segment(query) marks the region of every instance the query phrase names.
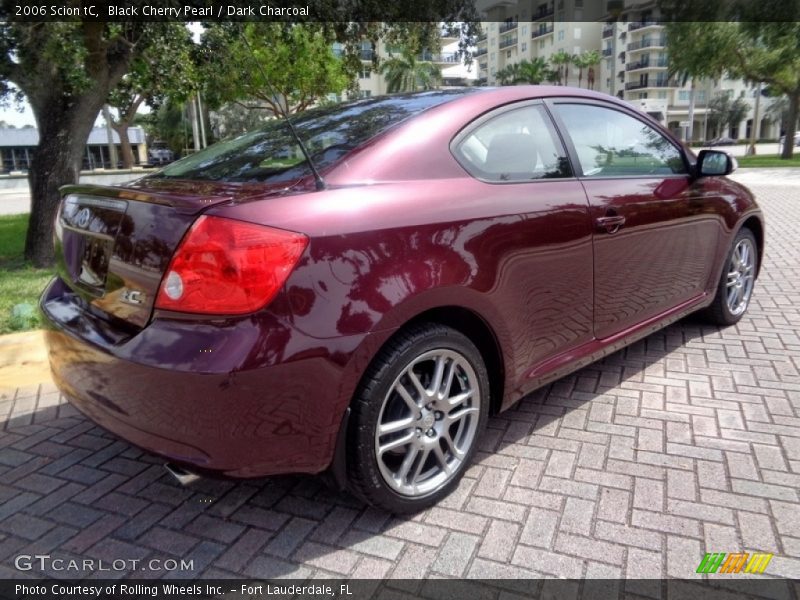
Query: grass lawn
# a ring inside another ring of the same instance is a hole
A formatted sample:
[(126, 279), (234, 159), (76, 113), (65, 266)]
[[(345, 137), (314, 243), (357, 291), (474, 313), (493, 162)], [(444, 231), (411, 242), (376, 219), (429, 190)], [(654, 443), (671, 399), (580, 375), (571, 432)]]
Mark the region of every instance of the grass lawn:
[(800, 148), (795, 149), (793, 158), (789, 160), (782, 159), (777, 155), (762, 155), (737, 157), (739, 167), (745, 168), (800, 167)]
[(27, 264), (23, 258), (24, 244), (28, 221), (28, 214), (0, 216), (0, 334), (34, 328), (38, 323), (38, 312), (36, 312), (36, 320), (26, 319), (12, 319), (12, 306), (23, 303), (36, 307), (40, 295), (53, 273), (52, 269), (36, 269)]

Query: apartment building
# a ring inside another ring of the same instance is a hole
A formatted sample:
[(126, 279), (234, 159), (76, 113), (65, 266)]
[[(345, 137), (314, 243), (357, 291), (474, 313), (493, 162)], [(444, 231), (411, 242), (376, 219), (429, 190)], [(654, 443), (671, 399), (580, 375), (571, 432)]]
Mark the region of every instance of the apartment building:
[[(380, 61), (384, 61), (390, 58), (401, 54), (402, 48), (389, 45), (381, 41), (375, 49), (370, 41), (363, 41), (361, 48), (361, 69), (358, 80), (358, 97), (370, 97), (388, 93), (386, 78), (374, 68), (373, 59), (376, 53)], [(441, 44), (442, 50), (438, 52), (424, 51), (417, 56), (417, 60), (432, 62), (442, 70), (442, 86), (465, 85), (469, 79), (476, 79), (475, 68), (469, 69), (459, 58), (457, 54), (458, 38), (446, 36), (444, 33), (441, 37)], [(342, 45), (337, 43), (334, 47), (334, 53), (340, 55), (343, 51)]]
[[(512, 2), (504, 0), (478, 0), (478, 9), (486, 20), (482, 24), (483, 33), (478, 40), (475, 55), (478, 66), (479, 81), (491, 85), (497, 84), (496, 74), (506, 66), (539, 57), (549, 61), (552, 55), (562, 50), (573, 55), (600, 48), (602, 24), (599, 20), (602, 15), (597, 2), (588, 0), (585, 7), (582, 0), (550, 0), (542, 2), (535, 0)], [(565, 85), (578, 85), (579, 77), (578, 69), (567, 65)], [(588, 73), (583, 73), (582, 83), (586, 86)]]
[[(479, 0), (478, 7), (483, 19), (481, 35), (476, 46), (479, 82), (489, 85), (497, 85), (496, 73), (508, 65), (538, 57), (548, 60), (561, 49), (574, 56), (590, 50), (600, 51), (603, 60), (593, 73), (593, 88), (625, 100), (649, 113), (683, 139), (697, 141), (723, 136), (739, 139), (749, 138), (758, 88), (739, 80), (695, 80), (695, 99), (693, 117), (690, 121), (691, 82), (682, 82), (668, 76), (668, 41), (654, 0), (611, 0), (607, 3), (590, 0)], [(751, 106), (745, 119), (717, 132), (708, 126), (709, 103), (717, 94), (727, 94), (733, 98), (742, 98)], [(761, 97), (757, 138), (778, 138), (780, 126), (765, 117), (770, 100)], [(570, 65), (566, 85), (577, 86), (579, 81), (577, 68)], [(587, 73), (583, 73), (582, 86), (589, 87)]]

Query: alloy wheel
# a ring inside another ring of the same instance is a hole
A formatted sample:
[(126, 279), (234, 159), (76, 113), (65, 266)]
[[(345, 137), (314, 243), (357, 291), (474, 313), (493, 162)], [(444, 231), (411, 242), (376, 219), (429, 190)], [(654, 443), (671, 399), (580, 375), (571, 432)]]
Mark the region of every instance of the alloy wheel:
[(481, 398), (477, 375), (467, 359), (460, 353), (450, 349), (434, 349), (420, 355), (409, 364), (394, 381), (383, 401), (375, 433), (375, 452), (380, 472), (387, 484), (396, 492), (405, 496), (418, 497), (434, 491), (444, 485), (456, 475), (476, 437), (480, 416)]
[(737, 316), (745, 312), (748, 306), (752, 292), (755, 276), (755, 250), (751, 239), (745, 237), (738, 241), (732, 252), (728, 268), (726, 285), (727, 289), (727, 307), (732, 315)]

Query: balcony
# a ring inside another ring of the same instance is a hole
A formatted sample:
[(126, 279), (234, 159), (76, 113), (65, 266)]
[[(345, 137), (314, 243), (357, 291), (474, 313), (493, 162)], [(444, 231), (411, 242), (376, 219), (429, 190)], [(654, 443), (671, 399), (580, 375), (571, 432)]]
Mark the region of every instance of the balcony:
[(517, 29), (518, 25), (518, 22), (504, 22), (499, 27), (499, 33), (502, 34)]
[(427, 51), (417, 56), (417, 60), (430, 62), (440, 64), (457, 64), (459, 61), (457, 54), (453, 52), (447, 53), (432, 53)]
[(483, 63), (479, 63), (479, 68), (481, 71), (485, 71), (488, 70), (488, 62), (481, 62)]
[(644, 69), (660, 69), (668, 67), (668, 62), (666, 58), (656, 60), (642, 60), (635, 62), (630, 63), (626, 65), (626, 71), (630, 71)]
[(372, 61), (375, 54), (375, 51), (371, 49), (361, 49), (360, 52), (360, 59), (364, 61)]
[(629, 26), (629, 30), (632, 31), (650, 27), (659, 27), (663, 25), (659, 22), (647, 20), (645, 21), (635, 22), (631, 22)]
[(612, 36), (614, 32), (614, 28), (613, 24), (612, 24), (604, 26), (602, 32), (602, 38), (604, 39)]
[(476, 58), (480, 56), (485, 55), (488, 53), (488, 48), (478, 48), (474, 54)]
[(532, 16), (532, 20), (535, 21), (544, 19), (550, 17), (554, 14), (554, 10), (552, 6), (540, 6), (537, 10), (533, 12)]
[(502, 49), (513, 46), (516, 46), (518, 42), (518, 37), (514, 37), (501, 41), (498, 48)]
[(660, 36), (656, 38), (649, 38), (634, 42), (628, 44), (627, 49), (629, 51), (636, 51), (641, 50), (647, 48), (662, 47), (666, 46), (666, 36)]
[(549, 25), (547, 26), (542, 26), (532, 31), (532, 38), (537, 38), (554, 32), (554, 25)]
[(602, 50), (602, 56), (604, 57), (608, 57), (612, 56), (613, 52), (613, 48), (606, 48)]
[(482, 33), (476, 38), (476, 43), (479, 44), (487, 41), (488, 34), (486, 33)]
[(629, 82), (625, 84), (625, 90), (633, 90), (649, 88), (660, 88), (677, 87), (673, 81), (658, 79), (652, 82), (644, 81)]

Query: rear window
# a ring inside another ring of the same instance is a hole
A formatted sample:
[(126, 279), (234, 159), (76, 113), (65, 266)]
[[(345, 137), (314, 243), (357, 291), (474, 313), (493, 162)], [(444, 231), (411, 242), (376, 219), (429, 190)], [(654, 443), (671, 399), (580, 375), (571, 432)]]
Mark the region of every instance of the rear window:
[[(149, 178), (205, 180), (240, 183), (263, 182), (294, 182), (310, 174), (310, 170), (301, 150), (284, 119), (275, 119), (259, 130), (230, 140), (218, 143), (174, 163)], [(366, 99), (350, 103), (313, 109), (292, 118), (292, 123), (309, 152), (316, 167), (322, 170), (375, 135), (425, 110), (475, 90), (461, 89), (427, 92), (418, 94)]]

